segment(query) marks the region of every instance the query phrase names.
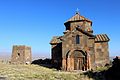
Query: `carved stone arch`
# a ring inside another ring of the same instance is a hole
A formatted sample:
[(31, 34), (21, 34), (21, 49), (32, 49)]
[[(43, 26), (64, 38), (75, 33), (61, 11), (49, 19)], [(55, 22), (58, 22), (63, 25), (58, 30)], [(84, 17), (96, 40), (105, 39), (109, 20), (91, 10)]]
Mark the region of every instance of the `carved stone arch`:
[(78, 51), (83, 53), (83, 55), (87, 55), (86, 51), (81, 50), (69, 50), (66, 55), (66, 59), (68, 57), (72, 57), (72, 55), (73, 55), (75, 51)]
[(85, 70), (85, 66), (86, 54), (84, 51), (80, 50), (74, 50), (72, 54), (71, 53), (71, 57), (75, 58), (74, 59), (74, 70)]
[(87, 53), (85, 51), (81, 50), (77, 50), (73, 49), (75, 50), (68, 50), (66, 54), (66, 70), (85, 70), (86, 69), (85, 66), (86, 65), (85, 62), (87, 59)]
[(66, 58), (68, 58), (70, 53), (70, 50), (68, 50), (66, 54)]

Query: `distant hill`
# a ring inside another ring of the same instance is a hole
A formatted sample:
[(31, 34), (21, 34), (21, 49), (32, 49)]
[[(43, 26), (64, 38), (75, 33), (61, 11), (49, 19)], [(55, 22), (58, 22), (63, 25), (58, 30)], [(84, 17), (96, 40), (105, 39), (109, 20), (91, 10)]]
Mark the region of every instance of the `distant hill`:
[(110, 59), (112, 62), (113, 60), (116, 56), (111, 56)]
[(11, 54), (10, 52), (0, 52), (0, 60), (10, 60)]
[[(32, 60), (43, 59), (50, 58), (50, 56), (39, 53), (32, 53)], [(11, 56), (12, 53), (10, 52), (0, 52), (0, 60), (10, 60)]]

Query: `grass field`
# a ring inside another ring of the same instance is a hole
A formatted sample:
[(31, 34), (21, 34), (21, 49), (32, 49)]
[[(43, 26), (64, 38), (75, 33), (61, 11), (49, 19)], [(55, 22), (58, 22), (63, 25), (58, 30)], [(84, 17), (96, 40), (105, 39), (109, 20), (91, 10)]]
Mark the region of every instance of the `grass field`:
[(54, 69), (51, 69), (36, 65), (18, 65), (6, 64), (0, 63), (0, 78), (2, 78), (6, 77), (6, 79), (4, 80), (94, 80), (91, 78), (89, 78), (81, 73), (82, 72), (68, 72), (58, 71)]

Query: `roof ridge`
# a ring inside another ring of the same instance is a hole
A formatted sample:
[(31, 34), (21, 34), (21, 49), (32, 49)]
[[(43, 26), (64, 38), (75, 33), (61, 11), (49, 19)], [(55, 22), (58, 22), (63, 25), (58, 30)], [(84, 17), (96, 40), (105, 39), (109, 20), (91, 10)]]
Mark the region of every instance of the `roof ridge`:
[(85, 20), (91, 22), (93, 22), (87, 18), (86, 18), (78, 13), (74, 15), (65, 22), (66, 23), (72, 21)]
[(87, 35), (94, 37), (94, 35), (88, 32), (83, 30), (78, 27), (76, 27), (76, 29), (82, 32)]

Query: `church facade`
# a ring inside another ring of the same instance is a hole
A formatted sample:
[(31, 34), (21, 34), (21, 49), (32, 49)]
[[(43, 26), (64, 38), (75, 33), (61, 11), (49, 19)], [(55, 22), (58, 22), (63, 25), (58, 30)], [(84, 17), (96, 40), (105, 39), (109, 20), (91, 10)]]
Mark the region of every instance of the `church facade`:
[(92, 21), (88, 19), (83, 16), (80, 15), (79, 12), (76, 12), (76, 14), (64, 23), (66, 29), (63, 36), (54, 36), (50, 42), (51, 46), (52, 46), (51, 50), (51, 54), (53, 67), (64, 70), (68, 71), (79, 70), (88, 70), (93, 69), (100, 66), (104, 66), (105, 64), (109, 63), (109, 47), (108, 43), (110, 39), (109, 38), (106, 34), (101, 34), (95, 35), (93, 34), (92, 25)]

